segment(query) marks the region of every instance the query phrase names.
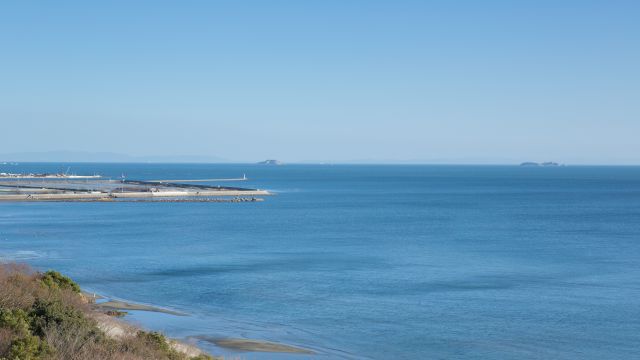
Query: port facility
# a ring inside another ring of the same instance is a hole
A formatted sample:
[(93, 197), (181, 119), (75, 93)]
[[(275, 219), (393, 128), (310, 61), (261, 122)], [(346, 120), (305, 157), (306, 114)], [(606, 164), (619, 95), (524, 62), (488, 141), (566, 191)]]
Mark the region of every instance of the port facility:
[(125, 199), (152, 200), (157, 199), (187, 201), (191, 199), (200, 201), (208, 199), (214, 200), (222, 198), (244, 198), (256, 201), (255, 197), (271, 195), (271, 193), (265, 190), (235, 187), (192, 184), (200, 180), (186, 180), (182, 183), (162, 181), (148, 181), (120, 179), (116, 180), (93, 177), (72, 178), (66, 177), (55, 178), (49, 177), (36, 178), (28, 177), (0, 178), (0, 201), (107, 201)]

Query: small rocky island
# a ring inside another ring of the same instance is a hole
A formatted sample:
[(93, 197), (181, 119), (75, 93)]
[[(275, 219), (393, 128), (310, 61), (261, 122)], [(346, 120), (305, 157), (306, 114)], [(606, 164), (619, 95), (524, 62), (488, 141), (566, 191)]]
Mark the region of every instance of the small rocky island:
[(277, 160), (269, 159), (271, 160), (267, 160), (259, 162), (256, 164), (263, 165), (283, 165), (283, 163)]
[(540, 167), (538, 166), (546, 167), (561, 166), (559, 163), (555, 162), (544, 162), (540, 163), (534, 162), (524, 162), (519, 165), (521, 166), (527, 166)]

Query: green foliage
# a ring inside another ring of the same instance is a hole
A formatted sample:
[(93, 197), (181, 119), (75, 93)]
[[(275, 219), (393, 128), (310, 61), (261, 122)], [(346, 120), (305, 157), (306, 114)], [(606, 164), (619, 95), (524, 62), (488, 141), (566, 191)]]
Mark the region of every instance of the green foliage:
[(38, 360), (45, 356), (49, 352), (47, 344), (38, 337), (29, 335), (16, 339), (12, 342), (9, 354), (9, 360)]
[[(138, 339), (149, 348), (153, 349), (165, 359), (174, 360), (185, 360), (187, 359), (184, 354), (178, 352), (171, 347), (169, 342), (165, 336), (158, 332), (154, 332), (138, 331), (137, 336)], [(213, 360), (214, 358), (204, 354), (189, 358), (189, 360)]]
[(25, 336), (30, 334), (30, 330), (29, 326), (30, 320), (27, 314), (24, 310), (20, 309), (0, 309), (0, 327), (4, 328), (8, 328), (12, 330), (20, 336)]
[(191, 357), (190, 360), (213, 360), (215, 359), (211, 356), (204, 354), (199, 355), (194, 357)]
[(37, 337), (32, 335), (30, 329), (30, 319), (27, 313), (21, 309), (3, 309), (0, 309), (0, 328), (11, 329), (13, 334), (8, 354), (8, 359), (13, 360), (34, 360), (39, 359), (48, 352), (47, 344)]
[(49, 270), (43, 274), (41, 282), (48, 287), (54, 289), (68, 289), (74, 292), (79, 293), (81, 292), (80, 286), (70, 278), (61, 274), (61, 273), (55, 271)]
[(92, 327), (92, 325), (79, 309), (62, 303), (60, 300), (47, 300), (37, 299), (29, 313), (31, 320), (31, 328), (34, 333), (39, 336), (44, 336), (47, 329), (52, 327), (65, 328), (75, 328), (80, 330)]
[(150, 345), (154, 348), (163, 352), (169, 351), (170, 349), (169, 345), (164, 335), (158, 332), (154, 332), (138, 331), (137, 336), (139, 339)]

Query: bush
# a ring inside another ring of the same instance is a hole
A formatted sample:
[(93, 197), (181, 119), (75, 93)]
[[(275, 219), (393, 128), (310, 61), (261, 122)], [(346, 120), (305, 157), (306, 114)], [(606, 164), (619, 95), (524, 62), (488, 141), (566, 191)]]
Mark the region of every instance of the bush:
[(24, 310), (20, 309), (15, 309), (11, 310), (5, 309), (0, 309), (0, 327), (8, 329), (20, 336), (25, 336), (30, 334), (29, 322), (30, 322), (29, 318), (27, 314)]
[(82, 331), (95, 326), (91, 321), (88, 320), (80, 310), (72, 306), (67, 305), (58, 300), (45, 300), (37, 299), (29, 313), (31, 320), (30, 326), (33, 332), (39, 336), (43, 336), (48, 328), (52, 327), (72, 329), (76, 329)]
[(30, 335), (20, 338), (18, 338), (12, 342), (9, 352), (9, 359), (14, 360), (39, 360), (48, 353), (48, 349), (47, 344), (42, 341), (39, 337)]
[(43, 274), (41, 281), (44, 284), (48, 287), (54, 289), (67, 289), (71, 290), (76, 293), (80, 293), (81, 291), (80, 286), (68, 277), (61, 274), (55, 271), (49, 270)]
[(149, 345), (153, 348), (163, 352), (167, 352), (171, 350), (168, 344), (164, 335), (158, 332), (152, 332), (138, 331), (137, 337), (145, 343)]
[(211, 356), (204, 354), (199, 355), (194, 357), (191, 357), (190, 360), (213, 360), (215, 359)]
[(171, 348), (165, 336), (158, 332), (154, 332), (138, 331), (137, 336), (138, 339), (141, 340), (143, 345), (156, 351), (160, 357), (171, 360), (177, 360), (184, 359), (184, 356)]
[(30, 271), (25, 267), (13, 264), (0, 265), (0, 308), (14, 309), (18, 308), (26, 310), (33, 304), (40, 288), (35, 280), (37, 276)]

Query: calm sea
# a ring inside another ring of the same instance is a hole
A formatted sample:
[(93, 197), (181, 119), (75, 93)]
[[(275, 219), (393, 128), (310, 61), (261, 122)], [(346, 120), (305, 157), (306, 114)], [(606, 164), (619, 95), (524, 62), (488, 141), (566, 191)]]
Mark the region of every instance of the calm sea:
[[(397, 359), (640, 359), (640, 167), (572, 167), (532, 168), (512, 166), (353, 166), (289, 165), (285, 166), (174, 164), (0, 164), (0, 172), (38, 171), (88, 173), (98, 173), (116, 178), (124, 173), (129, 179), (250, 177), (250, 181), (229, 184), (273, 190), (277, 195), (261, 203), (0, 203), (0, 259), (25, 261), (40, 269), (55, 268), (73, 277), (86, 289), (117, 298), (161, 306), (190, 314), (185, 317), (134, 312), (129, 319), (179, 338), (199, 336), (256, 338), (302, 346), (320, 353), (312, 358)], [(207, 349), (248, 359), (291, 359), (300, 357), (274, 354), (237, 353), (201, 343)]]

